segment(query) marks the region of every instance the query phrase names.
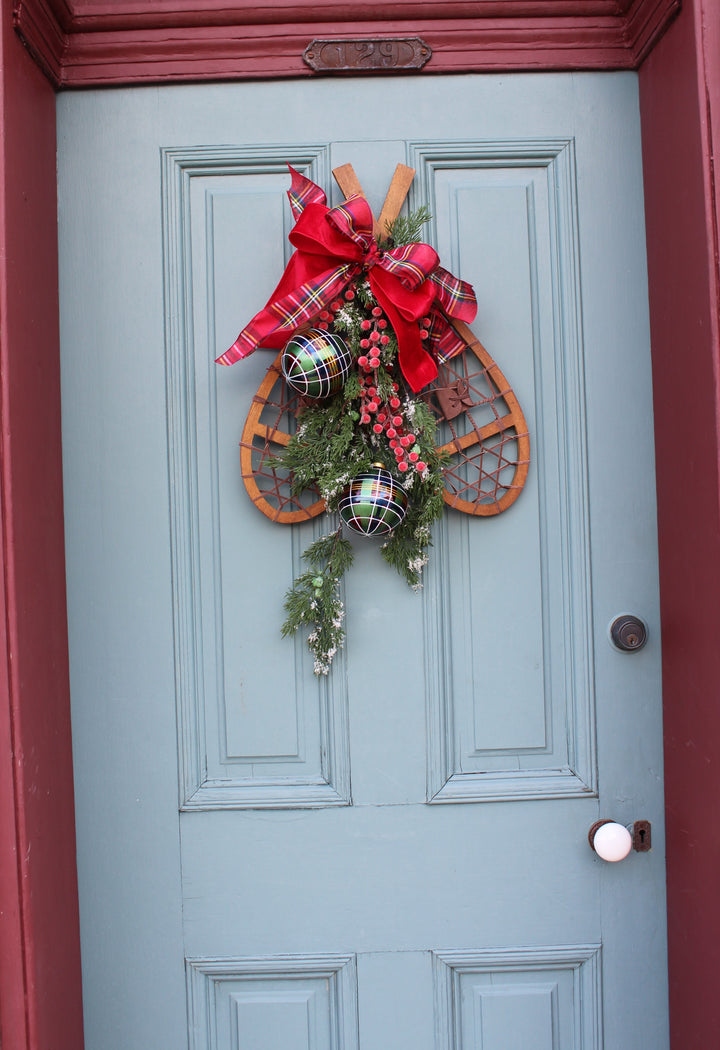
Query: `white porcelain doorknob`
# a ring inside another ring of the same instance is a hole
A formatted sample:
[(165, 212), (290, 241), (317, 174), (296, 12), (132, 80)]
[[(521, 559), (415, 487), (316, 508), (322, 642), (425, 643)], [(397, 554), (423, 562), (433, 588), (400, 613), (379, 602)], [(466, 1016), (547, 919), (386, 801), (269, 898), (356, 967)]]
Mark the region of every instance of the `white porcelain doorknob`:
[(633, 838), (627, 827), (610, 820), (602, 820), (596, 822), (590, 829), (588, 837), (591, 846), (601, 859), (610, 862), (616, 862), (625, 858), (631, 850), (633, 845)]

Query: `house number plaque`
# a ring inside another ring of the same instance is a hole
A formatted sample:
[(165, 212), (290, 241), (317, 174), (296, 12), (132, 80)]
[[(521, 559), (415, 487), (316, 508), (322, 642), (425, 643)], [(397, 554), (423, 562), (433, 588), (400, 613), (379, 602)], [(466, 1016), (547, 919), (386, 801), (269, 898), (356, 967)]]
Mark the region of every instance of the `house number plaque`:
[(382, 70), (413, 70), (422, 68), (432, 55), (431, 49), (419, 38), (365, 38), (361, 39), (314, 39), (303, 52), (303, 60), (316, 72), (351, 73)]

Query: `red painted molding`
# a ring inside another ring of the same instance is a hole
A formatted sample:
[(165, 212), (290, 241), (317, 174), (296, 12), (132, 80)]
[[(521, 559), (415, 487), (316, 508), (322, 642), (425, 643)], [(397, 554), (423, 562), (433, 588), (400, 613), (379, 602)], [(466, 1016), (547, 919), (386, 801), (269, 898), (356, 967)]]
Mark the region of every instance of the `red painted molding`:
[(20, 2), (14, 6), (13, 21), (23, 43), (47, 78), (57, 87), (63, 79), (62, 68), (63, 55), (67, 42), (66, 23), (59, 21), (47, 0), (34, 0), (29, 4)]
[(640, 0), (640, 2), (628, 5), (625, 23), (626, 38), (633, 57), (632, 68), (638, 68), (662, 37), (668, 27), (680, 10), (680, 0), (675, 3), (656, 3), (651, 0)]
[(24, 44), (57, 88), (172, 81), (304, 77), (315, 76), (302, 61), (302, 52), (313, 37), (422, 36), (434, 53), (424, 73), (506, 70), (634, 69), (648, 54), (679, 10), (680, 0), (454, 0), (440, 5), (434, 0), (371, 0), (351, 9), (337, 0), (312, 0), (304, 5), (281, 0), (264, 0), (259, 5), (250, 0), (207, 0), (201, 5), (191, 0), (158, 0), (140, 5), (128, 0), (15, 0), (14, 22)]

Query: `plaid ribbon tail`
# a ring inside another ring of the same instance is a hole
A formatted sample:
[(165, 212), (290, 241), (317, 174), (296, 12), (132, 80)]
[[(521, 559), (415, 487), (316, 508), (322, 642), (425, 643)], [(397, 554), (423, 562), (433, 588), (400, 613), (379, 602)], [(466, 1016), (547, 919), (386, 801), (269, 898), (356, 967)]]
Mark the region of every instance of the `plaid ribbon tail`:
[(260, 347), (279, 350), (297, 330), (309, 323), (338, 296), (361, 268), (356, 264), (346, 264), (334, 268), (294, 288), (281, 298), (271, 299), (264, 309), (258, 313), (240, 334), (231, 347), (215, 361), (219, 364), (230, 365), (248, 356)]
[(257, 344), (248, 346), (245, 340), (246, 329), (238, 337), (231, 347), (215, 360), (216, 364), (227, 366), (231, 365), (248, 356), (257, 348)]
[(437, 266), (429, 278), (435, 286), (435, 296), (445, 313), (451, 317), (469, 323), (474, 320), (477, 312), (477, 303), (474, 291), (471, 285), (457, 278), (441, 266)]
[(299, 253), (295, 252), (291, 257), (280, 281), (263, 310), (259, 312), (241, 332), (231, 347), (215, 360), (216, 364), (229, 366), (250, 355), (260, 345), (261, 339), (258, 328), (269, 331), (267, 324), (263, 324), (259, 321), (266, 313), (269, 306), (278, 298), (282, 298), (302, 282), (302, 278), (298, 274)]
[(294, 218), (296, 222), (307, 204), (312, 203), (326, 204), (326, 196), (323, 190), (312, 181), (288, 164), (288, 168), (291, 175), (291, 186), (287, 193)]
[(430, 323), (428, 327), (428, 341), (439, 365), (443, 364), (463, 352), (466, 348), (466, 344), (449, 321), (445, 314), (436, 303), (429, 312)]

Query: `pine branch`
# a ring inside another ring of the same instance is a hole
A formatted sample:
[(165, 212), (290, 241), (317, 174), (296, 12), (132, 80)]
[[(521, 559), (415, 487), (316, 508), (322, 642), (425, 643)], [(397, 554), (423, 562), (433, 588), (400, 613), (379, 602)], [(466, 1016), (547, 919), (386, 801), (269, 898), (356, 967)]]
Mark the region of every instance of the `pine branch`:
[(392, 222), (386, 222), (387, 241), (397, 246), (420, 242), (421, 238), (422, 227), (432, 219), (432, 215), (426, 206), (423, 206), (416, 211), (404, 216), (399, 216)]
[(321, 537), (312, 543), (303, 554), (303, 558), (310, 565), (310, 569), (300, 575), (286, 595), (284, 605), (287, 616), (280, 631), (284, 637), (292, 635), (303, 625), (312, 627), (307, 640), (308, 646), (314, 657), (314, 671), (316, 675), (327, 674), (336, 652), (344, 645), (345, 632), (343, 627), (344, 609), (340, 596), (341, 579), (353, 561), (352, 545), (342, 535), (342, 526), (335, 533)]

